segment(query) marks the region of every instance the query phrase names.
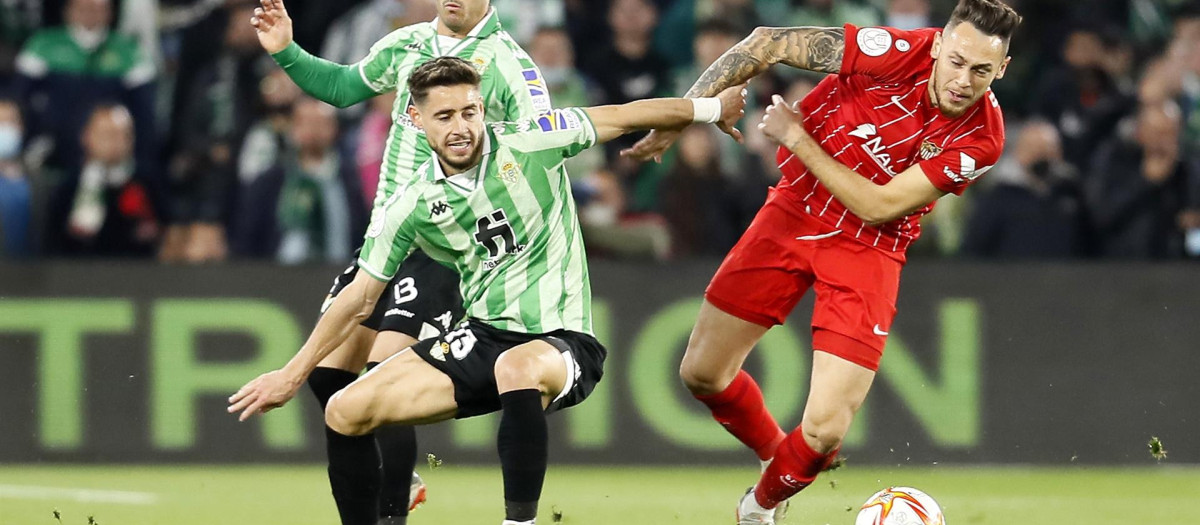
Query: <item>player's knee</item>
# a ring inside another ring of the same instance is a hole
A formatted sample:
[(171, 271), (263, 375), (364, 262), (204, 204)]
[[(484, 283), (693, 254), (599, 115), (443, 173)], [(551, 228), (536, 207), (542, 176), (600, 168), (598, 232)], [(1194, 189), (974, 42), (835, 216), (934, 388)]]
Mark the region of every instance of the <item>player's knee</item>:
[(494, 372), (497, 386), (501, 392), (522, 389), (542, 389), (540, 363), (536, 356), (521, 349), (513, 349), (501, 354), (494, 365)]
[(325, 411), (325, 422), (328, 427), (341, 435), (354, 436), (366, 434), (372, 429), (370, 419), (366, 417), (364, 411), (357, 409), (351, 399), (339, 393), (330, 399)]
[(807, 442), (819, 453), (826, 454), (840, 447), (848, 429), (852, 414), (843, 414), (839, 411), (822, 411), (811, 415), (806, 413), (802, 426)]
[(733, 379), (732, 375), (715, 367), (708, 366), (691, 357), (691, 351), (682, 360), (679, 371), (681, 380), (693, 395), (712, 395), (722, 392), (730, 383)]

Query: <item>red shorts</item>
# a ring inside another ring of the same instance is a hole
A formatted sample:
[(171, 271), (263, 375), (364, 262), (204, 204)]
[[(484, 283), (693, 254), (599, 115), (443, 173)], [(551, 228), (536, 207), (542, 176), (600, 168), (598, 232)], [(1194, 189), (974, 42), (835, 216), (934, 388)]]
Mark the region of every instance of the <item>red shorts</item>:
[(813, 347), (876, 371), (894, 315), (902, 262), (853, 238), (853, 232), (840, 231), (817, 220), (776, 191), (772, 192), (746, 232), (725, 259), (706, 290), (706, 299), (716, 307), (741, 319), (766, 327), (782, 324), (809, 287), (815, 289), (816, 299), (812, 323)]

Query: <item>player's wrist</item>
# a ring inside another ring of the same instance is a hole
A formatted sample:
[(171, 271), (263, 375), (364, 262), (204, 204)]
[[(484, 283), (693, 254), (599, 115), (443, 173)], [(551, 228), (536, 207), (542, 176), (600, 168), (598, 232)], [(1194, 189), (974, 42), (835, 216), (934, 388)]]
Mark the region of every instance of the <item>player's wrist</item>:
[(722, 104), (720, 99), (715, 97), (703, 97), (687, 99), (691, 101), (693, 109), (693, 117), (692, 122), (697, 123), (715, 123), (720, 121), (722, 113)]

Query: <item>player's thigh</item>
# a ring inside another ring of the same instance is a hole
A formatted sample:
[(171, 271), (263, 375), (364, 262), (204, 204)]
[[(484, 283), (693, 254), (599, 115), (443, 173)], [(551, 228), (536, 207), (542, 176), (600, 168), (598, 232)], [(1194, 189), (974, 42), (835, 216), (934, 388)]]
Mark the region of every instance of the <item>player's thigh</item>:
[(876, 375), (875, 371), (827, 352), (814, 351), (810, 389), (803, 416), (802, 425), (806, 434), (830, 448), (837, 446), (850, 427), (854, 416), (861, 407)]
[(419, 341), (415, 338), (407, 334), (388, 330), (384, 330), (377, 333), (370, 349), (368, 362), (380, 363), (405, 349), (413, 346)]
[(749, 353), (769, 328), (739, 318), (722, 310), (705, 300), (701, 306), (680, 367), (680, 373), (688, 387), (696, 394), (710, 394), (720, 392), (733, 380)]
[(550, 343), (542, 340), (535, 340), (514, 347), (501, 354), (496, 360), (494, 369), (497, 391), (501, 394), (512, 391), (526, 389), (537, 389), (542, 394), (544, 408), (562, 392), (567, 383), (567, 365), (561, 350)]
[(359, 433), (386, 424), (423, 424), (452, 418), (457, 410), (454, 393), (454, 387), (449, 377), (429, 364), (410, 347), (389, 358), (334, 396), (326, 413), (326, 418), (331, 427), (341, 432), (345, 429), (353, 431), (344, 433)]
[(359, 325), (354, 327), (349, 337), (339, 345), (329, 354), (316, 365), (320, 367), (334, 368), (349, 371), (357, 374), (362, 371), (376, 341), (376, 332), (364, 326)]

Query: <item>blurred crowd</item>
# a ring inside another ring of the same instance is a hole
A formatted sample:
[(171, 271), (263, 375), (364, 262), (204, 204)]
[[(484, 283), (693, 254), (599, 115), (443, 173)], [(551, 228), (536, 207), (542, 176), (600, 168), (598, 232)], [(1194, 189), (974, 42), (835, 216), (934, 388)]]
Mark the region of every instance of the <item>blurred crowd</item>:
[[(308, 98), (262, 51), (249, 20), (255, 4), (239, 0), (0, 0), (0, 258), (119, 256), (192, 264), (246, 257), (283, 263), (344, 262), (361, 241), (379, 173), (394, 95), (340, 110)], [(1002, 259), (1063, 258), (1171, 259), (1200, 256), (1200, 0), (1008, 0), (1026, 19), (1012, 45), (1013, 64), (994, 88), (1008, 119), (1006, 154), (999, 165), (962, 198), (944, 197), (925, 225), (926, 238), (914, 246), (914, 254)], [(681, 96), (708, 65), (758, 25), (888, 25), (910, 30), (944, 24), (955, 0), (492, 0), (505, 27), (539, 65), (556, 107), (620, 103), (649, 96)], [(708, 127), (690, 127), (661, 164), (635, 164), (617, 154), (638, 136), (586, 152), (568, 164), (589, 248), (596, 256), (656, 260), (723, 256), (745, 229), (778, 177), (773, 146), (754, 127), (772, 93), (795, 101), (821, 78), (780, 65), (753, 82), (741, 146)], [(396, 28), (435, 18), (434, 0), (288, 0), (299, 45), (341, 64), (360, 60), (376, 40)]]

